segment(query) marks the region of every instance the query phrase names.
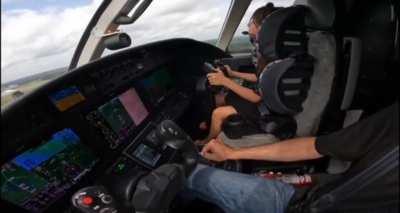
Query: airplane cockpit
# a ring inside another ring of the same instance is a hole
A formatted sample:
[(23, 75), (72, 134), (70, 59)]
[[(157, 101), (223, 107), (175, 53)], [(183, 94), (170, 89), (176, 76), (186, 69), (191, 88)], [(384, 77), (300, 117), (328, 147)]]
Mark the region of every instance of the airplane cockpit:
[[(27, 181), (35, 185), (26, 185), (26, 191), (41, 190), (23, 206), (39, 210), (48, 204), (48, 201), (42, 202), (42, 197), (51, 200), (71, 190), (76, 184), (100, 178), (102, 173), (118, 176), (130, 173), (136, 175), (147, 172), (169, 162), (178, 162), (180, 149), (178, 145), (167, 145), (160, 134), (174, 127), (157, 126), (165, 120), (174, 121), (183, 127), (191, 127), (185, 124), (193, 120), (194, 114), (199, 106), (194, 106), (196, 76), (202, 75), (201, 64), (206, 59), (190, 56), (191, 52), (210, 57), (222, 57), (226, 55), (215, 47), (187, 39), (175, 39), (137, 48), (101, 61), (82, 66), (79, 70), (71, 72), (54, 82), (34, 93), (19, 106), (15, 106), (2, 116), (3, 122), (10, 115), (14, 119), (25, 121), (18, 124), (3, 126), (8, 138), (14, 138), (13, 142), (1, 150), (10, 155), (4, 158), (15, 158), (5, 165), (3, 173), (6, 177), (25, 176), (20, 183)], [(26, 145), (28, 139), (30, 146), (24, 148), (24, 152), (16, 157), (10, 151)], [(189, 143), (186, 135), (178, 136), (171, 135), (172, 139)], [(26, 197), (17, 190), (13, 198)], [(10, 193), (14, 190), (11, 185), (3, 189)], [(44, 173), (49, 179), (42, 179)], [(25, 104), (29, 104), (30, 108), (26, 109)], [(15, 119), (15, 115), (22, 116)]]
[[(207, 84), (204, 63), (213, 63), (217, 60), (237, 69), (255, 71), (250, 54), (236, 55), (225, 51), (251, 0), (241, 1), (232, 1), (216, 46), (187, 38), (175, 38), (128, 48), (130, 44), (129, 36), (117, 30), (119, 26), (133, 24), (153, 1), (118, 0), (102, 2), (82, 36), (72, 59), (68, 72), (21, 98), (2, 111), (1, 174), (1, 204), (11, 212), (98, 212), (102, 213), (131, 212), (180, 212), (192, 210), (219, 212), (208, 207), (206, 203), (182, 208), (176, 197), (185, 186), (185, 181), (198, 163), (205, 163), (226, 170), (250, 174), (266, 170), (287, 173), (320, 173), (335, 175), (349, 169), (350, 163), (327, 158), (317, 160), (286, 163), (251, 161), (229, 161), (222, 163), (213, 163), (203, 159), (193, 141), (205, 135), (197, 126), (209, 115), (207, 103), (212, 103), (214, 88)], [(237, 134), (247, 126), (239, 117), (232, 117), (225, 123), (222, 136), (231, 147), (245, 147), (271, 143), (295, 137), (327, 134), (351, 124), (386, 106), (396, 98), (394, 91), (396, 67), (399, 62), (399, 4), (389, 0), (376, 2), (303, 0), (295, 1), (294, 5), (277, 10), (265, 20), (259, 35), (261, 55), (272, 61), (279, 61), (269, 66), (266, 80), (258, 82), (268, 94), (262, 94), (267, 103), (264, 107), (277, 118), (260, 126), (261, 132), (245, 136)], [(293, 56), (297, 52), (307, 52), (314, 60)], [(126, 48), (115, 53), (100, 57), (104, 50)], [(368, 83), (373, 81), (382, 88), (369, 88)], [(370, 14), (377, 15), (376, 19), (368, 20)], [(352, 12), (362, 10), (362, 16)], [(350, 23), (345, 17), (354, 17)], [(93, 31), (105, 33), (100, 36)]]

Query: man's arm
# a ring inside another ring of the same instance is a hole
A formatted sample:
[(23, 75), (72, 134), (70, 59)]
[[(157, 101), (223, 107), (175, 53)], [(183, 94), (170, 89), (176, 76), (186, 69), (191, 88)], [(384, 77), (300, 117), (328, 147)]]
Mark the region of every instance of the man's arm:
[(274, 161), (287, 162), (316, 159), (323, 156), (319, 153), (318, 153), (315, 147), (316, 138), (312, 137), (307, 137), (305, 138), (300, 138), (292, 139), (284, 141), (277, 143), (254, 147), (249, 148), (245, 148), (233, 149), (227, 146), (220, 141), (220, 139), (213, 140), (204, 147), (201, 153), (204, 157), (210, 160), (216, 161), (235, 160), (245, 159), (250, 160), (257, 160)]

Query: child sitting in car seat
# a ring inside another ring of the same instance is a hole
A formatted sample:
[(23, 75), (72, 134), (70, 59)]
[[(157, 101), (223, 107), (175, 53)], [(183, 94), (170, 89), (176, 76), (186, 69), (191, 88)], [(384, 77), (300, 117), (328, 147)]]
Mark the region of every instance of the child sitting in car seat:
[[(256, 60), (253, 60), (257, 68), (255, 73), (248, 73), (232, 70), (229, 66), (225, 66), (228, 76), (225, 76), (223, 72), (219, 68), (215, 69), (215, 73), (209, 73), (207, 76), (210, 85), (217, 86), (223, 86), (229, 90), (226, 95), (216, 95), (215, 100), (217, 108), (213, 110), (210, 125), (208, 136), (202, 140), (195, 141), (197, 145), (203, 145), (215, 137), (221, 132), (222, 124), (227, 117), (234, 114), (239, 114), (249, 122), (252, 123), (256, 123), (260, 116), (257, 105), (261, 100), (260, 95), (254, 89), (242, 86), (228, 77), (243, 79), (251, 84), (256, 85), (258, 76), (266, 65), (268, 63), (258, 54), (257, 35), (261, 28), (262, 20), (277, 9), (272, 3), (268, 3), (268, 4), (257, 9), (253, 14), (250, 19), (248, 26), (249, 29), (248, 34), (256, 50)], [(202, 129), (206, 128), (204, 122), (200, 124), (200, 128)]]

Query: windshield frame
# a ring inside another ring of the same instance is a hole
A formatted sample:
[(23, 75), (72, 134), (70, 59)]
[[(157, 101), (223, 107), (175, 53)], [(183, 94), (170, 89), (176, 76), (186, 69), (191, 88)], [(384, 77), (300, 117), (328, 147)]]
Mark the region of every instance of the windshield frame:
[(72, 70), (78, 66), (78, 62), (82, 54), (84, 48), (89, 39), (91, 33), (93, 29), (97, 24), (100, 18), (111, 2), (111, 0), (104, 0), (100, 5), (91, 19), (80, 39), (78, 44), (75, 50), (69, 66), (68, 71)]
[[(132, 10), (139, 2), (141, 3), (144, 1), (136, 0), (104, 0), (98, 8), (83, 33), (71, 60), (68, 70), (68, 72), (91, 61), (101, 57), (105, 49), (103, 42), (106, 34), (103, 32), (116, 32), (121, 24), (115, 21), (118, 18), (122, 16), (126, 16), (128, 12)], [(222, 50), (225, 51), (229, 45), (235, 32), (243, 17), (245, 12), (250, 4), (251, 0), (230, 0), (230, 5), (224, 19), (224, 21), (217, 38), (216, 46)], [(105, 28), (106, 30), (102, 32)], [(133, 23), (126, 23), (131, 24)]]

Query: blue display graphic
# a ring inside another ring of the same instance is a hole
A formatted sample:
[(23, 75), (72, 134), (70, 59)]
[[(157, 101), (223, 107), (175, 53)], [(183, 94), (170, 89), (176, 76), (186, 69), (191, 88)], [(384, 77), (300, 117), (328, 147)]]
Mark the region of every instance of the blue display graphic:
[(74, 133), (72, 129), (67, 128), (53, 134), (48, 140), (46, 137), (41, 145), (24, 152), (8, 162), (2, 165), (0, 171), (0, 185), (1, 199), (12, 203), (32, 212), (41, 212), (61, 197), (75, 184), (91, 170), (97, 161), (96, 156), (85, 145), (80, 143), (80, 138)]
[(13, 161), (15, 164), (29, 171), (35, 168), (43, 162), (46, 161), (58, 153), (62, 151), (69, 145), (75, 144), (79, 141), (79, 137), (70, 129), (66, 129), (55, 134), (54, 134), (49, 142), (35, 149), (29, 150), (16, 157)]

